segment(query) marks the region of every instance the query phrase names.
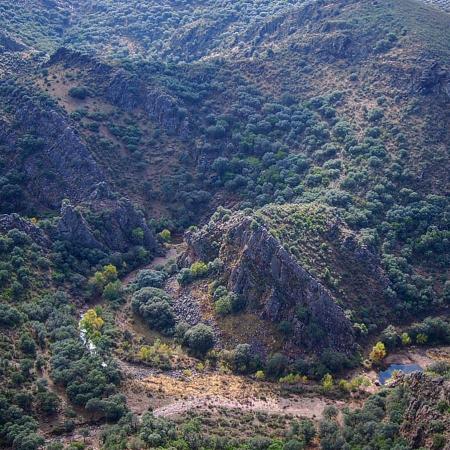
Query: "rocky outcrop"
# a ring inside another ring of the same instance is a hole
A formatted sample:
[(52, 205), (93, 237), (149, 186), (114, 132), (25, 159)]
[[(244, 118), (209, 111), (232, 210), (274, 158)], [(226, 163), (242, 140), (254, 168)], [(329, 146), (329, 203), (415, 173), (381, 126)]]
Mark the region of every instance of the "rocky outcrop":
[(14, 229), (18, 230), (24, 233), (35, 242), (40, 245), (47, 248), (51, 245), (51, 242), (45, 233), (36, 225), (32, 222), (24, 218), (17, 214), (9, 214), (7, 215), (0, 215), (0, 233), (5, 234)]
[(60, 64), (66, 67), (81, 66), (90, 68), (98, 74), (103, 73), (109, 73), (110, 69), (110, 66), (93, 58), (92, 54), (88, 54), (69, 48), (62, 46), (55, 51), (44, 65), (44, 67), (49, 67), (53, 65)]
[(180, 104), (174, 97), (165, 92), (159, 87), (153, 87), (149, 86), (140, 80), (137, 76), (119, 68), (112, 78), (107, 88), (106, 95), (109, 100), (114, 104), (125, 110), (130, 111), (137, 108), (141, 108), (147, 113), (149, 118), (159, 124), (164, 130), (170, 134), (176, 134), (182, 137), (186, 135), (189, 126), (187, 120), (180, 113)]
[(132, 203), (126, 198), (121, 198), (117, 200), (100, 195), (97, 187), (95, 191), (97, 196), (96, 201), (89, 204), (89, 215), (88, 219), (91, 227), (97, 230), (98, 239), (108, 248), (114, 251), (124, 252), (134, 245), (141, 245), (147, 250), (153, 253), (158, 253), (160, 249), (157, 241), (153, 233), (148, 226), (142, 213), (136, 209)]
[(348, 353), (354, 349), (354, 336), (351, 323), (346, 317), (343, 311), (336, 303), (332, 295), (324, 285), (297, 262), (269, 232), (266, 228), (258, 224), (250, 217), (238, 214), (225, 221), (211, 222), (198, 232), (187, 233), (186, 238), (190, 248), (181, 260), (186, 264), (198, 259), (208, 261), (218, 258), (224, 263), (227, 288), (246, 299), (248, 311), (259, 313), (261, 318), (274, 323), (289, 321), (293, 327), (293, 335), (286, 344), (285, 351), (295, 354), (306, 352), (318, 353), (327, 348)]
[(19, 52), (25, 50), (26, 46), (22, 44), (6, 34), (0, 32), (0, 53), (5, 52)]
[(76, 209), (68, 202), (63, 202), (61, 210), (61, 217), (58, 223), (56, 231), (57, 237), (62, 240), (68, 241), (77, 246), (88, 248), (103, 248), (103, 245), (95, 238), (93, 233), (88, 224), (82, 215), (81, 212)]
[[(149, 228), (143, 215), (133, 205), (129, 200), (124, 198), (116, 200), (107, 196), (116, 197), (107, 191), (101, 193), (105, 186), (102, 187), (97, 186), (93, 194), (96, 201), (91, 203), (85, 204), (81, 207), (75, 209), (69, 202), (63, 202), (61, 210), (61, 216), (56, 229), (56, 237), (70, 242), (75, 245), (90, 248), (96, 248), (113, 251), (125, 252), (135, 245), (141, 245), (147, 250), (154, 254), (159, 252), (159, 245), (153, 233)], [(88, 221), (84, 216), (88, 217)]]
[(17, 125), (12, 127), (11, 123), (0, 129), (0, 140), (11, 148), (24, 148), (23, 139), (28, 136), (38, 140), (39, 144), (29, 148), (25, 148), (23, 152), (16, 152), (15, 168), (20, 167), (21, 172), (25, 175), (27, 188), (31, 195), (43, 205), (52, 209), (59, 208), (63, 199), (67, 198), (76, 203), (86, 199), (92, 190), (92, 186), (106, 179), (103, 171), (94, 159), (86, 145), (78, 133), (71, 125), (66, 115), (53, 105), (43, 104), (37, 100), (21, 94), (16, 89), (16, 93), (5, 99), (15, 106), (14, 118)]
[[(439, 448), (433, 446), (433, 437), (436, 432), (443, 431), (447, 439), (447, 445), (445, 449), (450, 448), (450, 415), (438, 409), (441, 404), (443, 408), (447, 408), (450, 403), (450, 381), (442, 377), (432, 377), (422, 373), (415, 373), (408, 376), (404, 376), (395, 385), (402, 384), (409, 392), (409, 403), (404, 414), (404, 418), (401, 427), (400, 432), (411, 448)], [(438, 430), (436, 424), (440, 424)]]
[(184, 61), (192, 61), (203, 57), (213, 51), (221, 37), (222, 33), (227, 30), (230, 25), (237, 19), (236, 14), (230, 12), (226, 17), (222, 17), (222, 20), (216, 21), (202, 19), (191, 22), (183, 26), (174, 33), (167, 44), (167, 48), (164, 53), (167, 55), (174, 54), (178, 54)]
[(437, 62), (433, 62), (428, 65), (418, 70), (418, 72), (415, 78), (415, 87), (418, 92), (423, 95), (436, 94), (444, 94), (447, 96), (447, 100), (450, 100), (450, 73), (446, 70)]
[(351, 0), (330, 3), (325, 9), (319, 2), (305, 2), (305, 4), (277, 16), (268, 18), (265, 22), (257, 23), (249, 28), (242, 39), (252, 44), (254, 50), (259, 47), (275, 44), (278, 48), (280, 42), (289, 42), (290, 49), (301, 53), (312, 53), (324, 62), (332, 62), (337, 59), (352, 59), (365, 57), (371, 52), (370, 47), (367, 43), (353, 38), (350, 25), (344, 21), (334, 20), (340, 11), (346, 4), (351, 3)]
[(68, 67), (82, 67), (84, 71), (89, 72), (102, 87), (106, 99), (116, 106), (126, 111), (143, 110), (149, 118), (160, 126), (169, 134), (183, 138), (187, 136), (189, 129), (189, 123), (185, 115), (181, 113), (182, 102), (161, 87), (147, 80), (142, 79), (134, 73), (121, 68), (116, 68), (101, 62), (91, 56), (66, 48), (62, 48), (54, 53), (46, 65), (48, 67), (58, 64)]
[(119, 69), (112, 78), (107, 89), (107, 98), (114, 104), (128, 111), (135, 109), (140, 104), (143, 92), (145, 88), (143, 84), (136, 75), (121, 69)]

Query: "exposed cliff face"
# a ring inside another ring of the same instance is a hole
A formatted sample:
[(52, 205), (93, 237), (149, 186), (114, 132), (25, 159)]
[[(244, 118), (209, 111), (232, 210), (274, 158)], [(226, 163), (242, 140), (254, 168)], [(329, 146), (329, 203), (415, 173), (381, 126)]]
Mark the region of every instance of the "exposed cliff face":
[(76, 210), (73, 206), (66, 202), (62, 204), (61, 213), (61, 218), (58, 223), (56, 231), (57, 237), (62, 240), (68, 241), (76, 245), (88, 248), (102, 248), (103, 246), (94, 236), (92, 231), (80, 211)]
[(0, 215), (0, 233), (5, 234), (11, 230), (16, 229), (22, 232), (27, 234), (32, 240), (43, 247), (50, 247), (51, 242), (46, 233), (30, 221), (23, 218), (17, 214), (9, 214), (7, 215)]
[(444, 68), (436, 61), (434, 61), (420, 71), (416, 77), (415, 85), (418, 92), (424, 95), (435, 94), (449, 101), (450, 101), (450, 72)]
[[(159, 251), (159, 245), (153, 233), (149, 228), (143, 215), (137, 211), (130, 201), (124, 198), (117, 200), (113, 198), (104, 198), (100, 193), (103, 189), (99, 187), (92, 193), (96, 201), (86, 205), (76, 210), (70, 203), (64, 202), (61, 209), (61, 216), (56, 229), (56, 237), (70, 242), (75, 245), (90, 248), (95, 248), (114, 251), (125, 252), (135, 245), (141, 245), (147, 250), (154, 253)], [(91, 218), (91, 224), (87, 221), (82, 213), (83, 209), (86, 215)]]
[(107, 100), (116, 107), (129, 112), (139, 110), (144, 111), (150, 120), (156, 123), (169, 134), (184, 138), (189, 133), (189, 120), (180, 112), (184, 104), (156, 83), (145, 81), (139, 78), (136, 74), (122, 68), (116, 68), (87, 55), (65, 48), (60, 48), (47, 62), (46, 67), (50, 67), (60, 64), (66, 68), (78, 68), (90, 74), (94, 79), (98, 89)]
[[(439, 423), (441, 424), (440, 428), (446, 436), (448, 444), (450, 438), (450, 415), (438, 410), (439, 405), (446, 405), (447, 409), (450, 402), (450, 381), (440, 377), (433, 378), (422, 373), (415, 373), (409, 376), (403, 377), (400, 383), (403, 384), (410, 393), (410, 400), (405, 412), (404, 419), (400, 431), (411, 448), (438, 448), (433, 446), (433, 436), (438, 430), (433, 428)], [(448, 445), (444, 449), (449, 449)]]
[(30, 149), (25, 150), (22, 154), (16, 152), (14, 161), (9, 162), (15, 168), (21, 166), (26, 178), (26, 185), (31, 195), (48, 208), (59, 208), (62, 199), (67, 198), (74, 202), (78, 202), (87, 198), (95, 184), (105, 180), (104, 173), (92, 156), (86, 145), (63, 113), (48, 104), (44, 105), (25, 96), (11, 96), (10, 101), (15, 105), (14, 120), (16, 125), (11, 124), (0, 129), (0, 140), (6, 143), (10, 148), (21, 147), (24, 135), (30, 134), (39, 140), (39, 144)]
[(141, 108), (147, 113), (149, 118), (157, 123), (162, 127), (170, 134), (178, 134), (182, 136), (187, 133), (189, 126), (188, 121), (180, 113), (180, 106), (176, 99), (158, 87), (150, 87), (140, 80), (136, 76), (120, 68), (112, 77), (106, 89), (106, 97), (115, 105), (127, 111), (131, 111), (137, 108)]
[[(82, 247), (124, 252), (134, 245), (141, 245), (152, 253), (159, 249), (156, 239), (148, 227), (142, 214), (136, 210), (132, 203), (126, 199), (118, 200), (117, 195), (113, 194), (102, 169), (93, 157), (89, 147), (73, 126), (67, 115), (53, 104), (41, 99), (27, 96), (17, 91), (9, 92), (9, 99), (15, 106), (7, 120), (0, 119), (0, 141), (9, 151), (5, 163), (11, 170), (20, 170), (30, 199), (40, 206), (53, 210), (59, 209), (62, 201), (68, 200), (61, 209), (61, 217), (52, 238), (65, 240)], [(96, 224), (89, 224), (84, 216), (89, 215), (102, 215), (103, 220), (100, 230)], [(81, 210), (73, 208), (81, 205)]]
[(228, 289), (247, 299), (247, 307), (249, 311), (256, 312), (265, 320), (276, 323), (288, 320), (293, 326), (293, 336), (286, 344), (285, 350), (294, 354), (303, 351), (317, 353), (326, 348), (331, 348), (338, 351), (349, 352), (354, 348), (354, 336), (351, 323), (346, 317), (341, 307), (337, 305), (330, 291), (316, 278), (298, 263), (295, 259), (265, 227), (258, 224), (250, 217), (238, 214), (225, 221), (212, 222), (196, 233), (188, 233), (186, 239), (189, 245), (188, 253), (184, 257), (185, 261), (201, 260), (208, 261), (218, 257), (223, 261), (225, 269), (224, 276)]
[(127, 251), (133, 245), (141, 245), (146, 249), (152, 252), (157, 252), (159, 249), (159, 245), (153, 233), (149, 228), (142, 213), (136, 209), (130, 201), (124, 197), (118, 200), (104, 200), (91, 204), (90, 209), (91, 213), (101, 220), (101, 226), (99, 230), (101, 242), (110, 249), (117, 251)]

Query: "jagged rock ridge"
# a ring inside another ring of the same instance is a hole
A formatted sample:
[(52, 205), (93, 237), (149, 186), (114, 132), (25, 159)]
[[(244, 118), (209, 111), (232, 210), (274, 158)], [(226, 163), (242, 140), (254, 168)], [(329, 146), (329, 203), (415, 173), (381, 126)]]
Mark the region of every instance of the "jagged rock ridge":
[(351, 323), (326, 287), (293, 257), (271, 233), (252, 218), (242, 214), (237, 214), (227, 220), (221, 221), (212, 221), (198, 232), (188, 232), (186, 237), (189, 247), (188, 251), (183, 257), (185, 264), (197, 260), (211, 261), (218, 257), (224, 264), (224, 276), (228, 289), (247, 299), (247, 309), (259, 314), (261, 318), (274, 323), (289, 321), (293, 326), (293, 336), (286, 344), (286, 350), (292, 353), (307, 352), (319, 353), (327, 348), (350, 353), (354, 348), (355, 338)]

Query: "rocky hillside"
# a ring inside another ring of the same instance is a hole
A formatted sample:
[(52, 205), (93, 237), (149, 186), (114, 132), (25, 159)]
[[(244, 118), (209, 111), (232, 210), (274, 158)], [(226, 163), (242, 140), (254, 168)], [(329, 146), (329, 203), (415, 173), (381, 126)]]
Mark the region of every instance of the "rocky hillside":
[(442, 9), (446, 11), (450, 11), (450, 4), (448, 0), (426, 0), (426, 2)]
[(284, 205), (271, 206), (249, 213), (233, 213), (223, 210), (216, 213), (208, 224), (198, 231), (188, 232), (186, 238), (188, 249), (181, 261), (188, 266), (197, 261), (211, 262), (218, 259), (223, 267), (220, 280), (228, 290), (245, 299), (247, 311), (256, 312), (265, 320), (275, 323), (285, 322), (293, 329), (284, 350), (314, 352), (319, 353), (327, 348), (345, 352), (351, 351), (354, 335), (368, 330), (387, 323), (387, 316), (392, 310), (387, 294), (389, 280), (376, 253), (363, 243), (363, 238), (355, 234), (339, 219), (331, 208), (320, 205)]
[[(442, 412), (450, 402), (450, 385), (449, 380), (442, 377), (431, 377), (421, 374), (414, 374), (413, 376), (405, 378), (402, 382), (408, 391), (409, 397), (409, 403), (406, 409), (404, 419), (400, 431), (412, 448), (417, 448), (422, 447), (429, 448), (437, 445), (433, 441), (433, 434), (439, 430), (443, 432), (448, 443), (449, 436), (450, 420), (448, 412), (442, 416)], [(438, 429), (433, 429), (433, 424), (437, 425)]]
[[(2, 0), (0, 10), (0, 447), (33, 450), (48, 442), (53, 450), (85, 425), (121, 422), (96, 438), (93, 448), (221, 448), (293, 450), (321, 445), (324, 450), (347, 448), (444, 448), (442, 426), (424, 424), (428, 412), (437, 422), (447, 409), (426, 404), (426, 396), (439, 404), (447, 394), (445, 382), (418, 376), (393, 394), (377, 393), (360, 412), (330, 415), (316, 431), (310, 423), (286, 425), (281, 418), (273, 431), (252, 416), (239, 421), (247, 427), (237, 441), (226, 439), (224, 428), (215, 436), (202, 435), (195, 420), (175, 425), (142, 410), (150, 404), (131, 380), (125, 389), (118, 366), (131, 376), (167, 371), (168, 377), (185, 378), (234, 373), (256, 383), (281, 383), (283, 392), (346, 400), (365, 395), (362, 378), (334, 381), (350, 368), (363, 371), (381, 364), (386, 353), (414, 345), (434, 345), (450, 343), (447, 318), (450, 304), (449, 159), (450, 127), (450, 17), (447, 0), (199, 0), (21, 0)], [(418, 399), (416, 403), (403, 396), (410, 389)]]
[(448, 378), (443, 377), (442, 374), (432, 373), (427, 374), (417, 373), (406, 376), (399, 376), (389, 388), (381, 391), (368, 398), (362, 407), (352, 411), (347, 409), (344, 413), (344, 420), (341, 424), (335, 412), (331, 411), (321, 423), (320, 428), (321, 448), (345, 448), (344, 446), (355, 447), (367, 443), (374, 446), (385, 445), (394, 448), (423, 449), (448, 448), (448, 423), (449, 385)]

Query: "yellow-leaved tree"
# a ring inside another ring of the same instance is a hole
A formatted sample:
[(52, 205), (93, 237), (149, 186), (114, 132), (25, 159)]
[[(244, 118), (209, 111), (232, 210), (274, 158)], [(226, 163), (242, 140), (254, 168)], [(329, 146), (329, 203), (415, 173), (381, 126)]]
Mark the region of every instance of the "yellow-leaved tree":
[(380, 362), (384, 359), (387, 354), (386, 348), (384, 343), (380, 342), (377, 342), (373, 348), (369, 356), (370, 360), (375, 363), (379, 363)]
[(101, 330), (104, 324), (104, 320), (100, 315), (95, 309), (88, 309), (81, 319), (80, 323), (80, 327), (86, 334), (90, 340), (94, 341), (99, 338), (101, 334)]

